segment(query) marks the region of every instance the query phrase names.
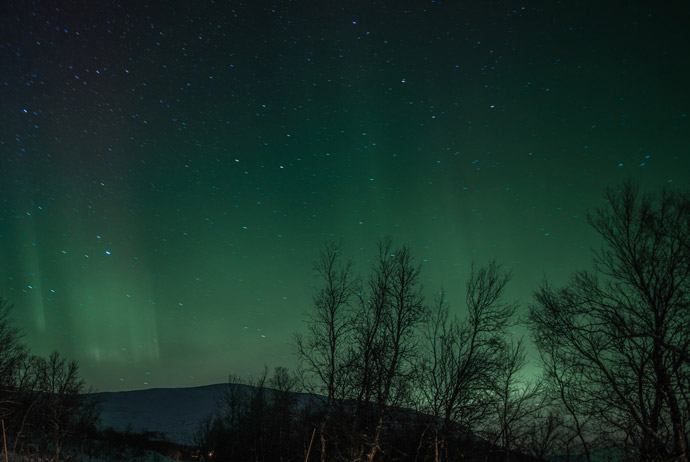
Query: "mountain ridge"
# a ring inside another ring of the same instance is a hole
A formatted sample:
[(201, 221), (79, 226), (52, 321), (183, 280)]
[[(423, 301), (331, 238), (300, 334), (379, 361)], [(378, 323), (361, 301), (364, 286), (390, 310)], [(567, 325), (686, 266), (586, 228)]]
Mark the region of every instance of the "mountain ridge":
[[(219, 401), (224, 393), (231, 387), (243, 388), (247, 391), (256, 390), (255, 386), (244, 384), (220, 383), (193, 387), (171, 388), (153, 388), (136, 390), (92, 393), (100, 404), (101, 412), (99, 422), (100, 428), (112, 428), (117, 431), (138, 433), (151, 432), (160, 434), (165, 441), (186, 445), (193, 445), (192, 434), (204, 418), (217, 413), (220, 409)], [(290, 392), (301, 398), (298, 403), (317, 396), (305, 393)], [(265, 388), (268, 393), (273, 393), (273, 389)]]

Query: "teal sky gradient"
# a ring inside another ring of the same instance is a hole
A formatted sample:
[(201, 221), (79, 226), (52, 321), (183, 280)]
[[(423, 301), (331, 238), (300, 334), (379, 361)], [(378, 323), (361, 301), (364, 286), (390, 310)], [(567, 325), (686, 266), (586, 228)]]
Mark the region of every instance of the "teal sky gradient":
[(345, 250), (364, 272), (378, 237), (391, 234), (397, 244), (409, 243), (423, 268), (422, 282), (430, 299), (444, 285), (452, 307), (461, 312), (468, 265), (496, 258), (514, 272), (509, 297), (522, 300), (523, 310), (543, 275), (561, 283), (573, 269), (586, 267), (598, 240), (586, 224), (586, 211), (603, 205), (603, 190), (631, 177), (649, 191), (668, 186), (686, 188), (690, 179), (689, 9), (626, 1), (625, 7), (561, 3), (499, 2), (376, 2), (246, 2), (169, 2), (164, 6), (134, 2), (127, 6), (2, 6), (0, 51), (0, 293), (16, 305), (16, 314), (34, 353), (47, 354), (54, 349), (78, 360), (87, 381), (101, 391), (199, 385), (224, 381), (228, 373), (257, 374), (267, 365), (295, 366), (289, 335), (303, 327), (302, 313), (309, 308), (315, 282), (310, 266), (325, 240), (343, 240)]

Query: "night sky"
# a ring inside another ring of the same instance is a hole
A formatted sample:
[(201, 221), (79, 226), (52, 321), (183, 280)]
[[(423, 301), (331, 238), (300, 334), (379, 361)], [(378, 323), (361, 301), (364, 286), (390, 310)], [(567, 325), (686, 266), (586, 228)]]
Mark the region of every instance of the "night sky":
[(226, 381), (228, 373), (256, 376), (265, 365), (295, 367), (289, 336), (304, 327), (302, 313), (309, 308), (316, 283), (311, 265), (326, 240), (342, 240), (344, 251), (365, 272), (378, 238), (390, 234), (397, 245), (409, 244), (422, 268), (422, 280), (429, 299), (444, 285), (452, 308), (461, 310), (469, 265), (496, 258), (515, 272), (508, 297), (521, 299), (523, 314), (535, 286), (545, 275), (560, 284), (573, 269), (587, 267), (598, 240), (586, 223), (587, 211), (603, 205), (602, 190), (630, 178), (647, 190), (687, 187), (690, 177), (690, 51), (690, 7), (683, 2), (353, 1), (172, 1), (148, 3), (137, 1), (5, 1), (0, 9), (0, 294), (16, 305), (16, 316), (34, 353), (47, 354), (54, 349), (79, 361), (84, 378), (100, 391), (201, 385)]

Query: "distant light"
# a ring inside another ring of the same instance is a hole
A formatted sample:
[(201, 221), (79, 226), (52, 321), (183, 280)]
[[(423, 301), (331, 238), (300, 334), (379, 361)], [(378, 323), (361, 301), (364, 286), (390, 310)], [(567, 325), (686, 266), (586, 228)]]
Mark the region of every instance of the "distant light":
[(107, 250), (105, 251), (106, 255), (111, 255), (111, 252)]

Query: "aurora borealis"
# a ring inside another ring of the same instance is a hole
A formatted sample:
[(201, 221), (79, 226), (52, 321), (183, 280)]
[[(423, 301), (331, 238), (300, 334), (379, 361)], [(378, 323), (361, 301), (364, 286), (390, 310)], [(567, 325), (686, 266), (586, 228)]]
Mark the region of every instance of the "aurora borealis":
[(295, 366), (289, 336), (302, 327), (302, 313), (309, 307), (315, 282), (310, 266), (325, 240), (339, 240), (363, 271), (379, 237), (390, 234), (398, 244), (409, 243), (423, 268), (422, 279), (429, 298), (445, 286), (451, 306), (460, 310), (469, 264), (495, 258), (515, 272), (509, 294), (525, 303), (544, 274), (559, 283), (573, 270), (586, 266), (598, 241), (586, 222), (586, 211), (603, 205), (602, 191), (630, 177), (649, 190), (687, 186), (690, 179), (689, 139), (690, 7), (631, 2), (464, 2), (205, 1), (201, 2), (36, 2), (3, 2), (0, 18), (0, 256), (0, 294), (11, 301), (33, 353), (48, 354), (53, 348), (79, 361), (86, 381), (102, 391), (222, 383), (229, 373), (256, 374), (266, 365)]

